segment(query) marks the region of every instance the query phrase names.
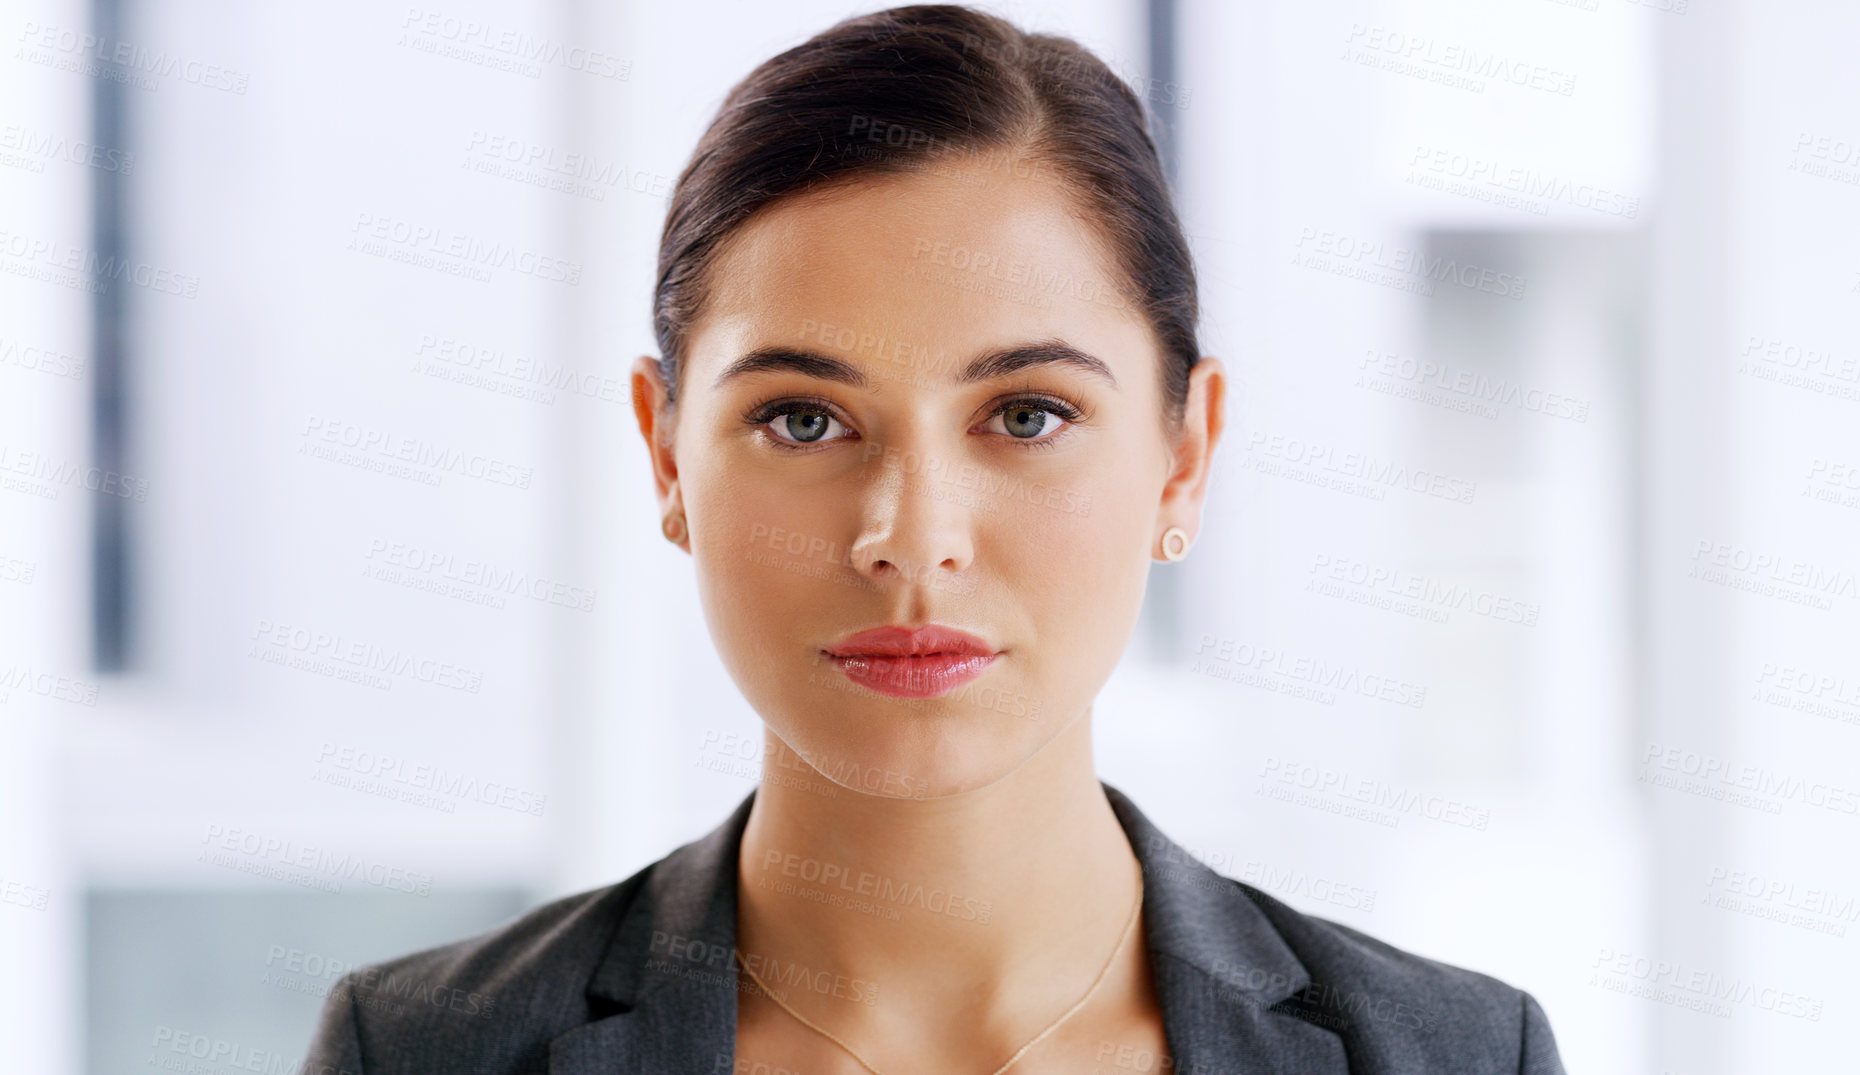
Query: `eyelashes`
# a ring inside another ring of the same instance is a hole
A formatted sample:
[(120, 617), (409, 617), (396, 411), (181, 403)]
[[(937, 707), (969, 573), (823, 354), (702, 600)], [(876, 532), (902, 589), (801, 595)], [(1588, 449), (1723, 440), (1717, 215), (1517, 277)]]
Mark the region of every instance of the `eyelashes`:
[(1067, 423), (1057, 431), (1032, 437), (1017, 437), (1004, 430), (1002, 435), (1011, 442), (1028, 450), (1039, 451), (1055, 448), (1059, 440), (1070, 433), (1083, 416), (1078, 408), (1062, 400), (1041, 395), (1012, 397), (991, 410), (988, 417), (989, 422), (1011, 412), (1026, 410), (1050, 413)]
[[(839, 436), (830, 436), (832, 426), (816, 441), (792, 441), (765, 428), (777, 419), (796, 414), (820, 415), (844, 428), (848, 425), (833, 402), (821, 395), (801, 395), (762, 400), (753, 404), (743, 418), (744, 424), (761, 430), (764, 440), (785, 451), (800, 451), (857, 436), (848, 430)], [(1086, 417), (1083, 409), (1072, 402), (1044, 392), (1022, 390), (1022, 394), (1004, 397), (992, 406), (985, 421), (990, 421), (1012, 411), (1029, 410), (1049, 413), (1067, 423), (1056, 432), (1030, 437), (1019, 437), (1003, 432), (1001, 436), (1029, 451), (1050, 450)]]
[[(818, 414), (826, 416), (828, 421), (844, 423), (838, 418), (837, 409), (830, 401), (818, 396), (800, 396), (757, 402), (744, 417), (745, 424), (757, 428), (765, 427), (778, 418), (796, 414)], [(830, 441), (796, 442), (786, 440), (763, 428), (764, 439), (785, 450), (795, 450)]]

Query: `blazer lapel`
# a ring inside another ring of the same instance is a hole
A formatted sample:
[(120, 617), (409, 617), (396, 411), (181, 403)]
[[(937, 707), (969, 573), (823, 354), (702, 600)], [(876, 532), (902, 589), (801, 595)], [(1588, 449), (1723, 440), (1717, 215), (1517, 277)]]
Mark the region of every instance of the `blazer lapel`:
[(626, 910), (586, 992), (597, 1010), (623, 1009), (553, 1039), (549, 1051), (549, 1075), (613, 1075), (618, 1072), (650, 1072), (671, 1075), (713, 1075), (733, 1069), (737, 1005), (737, 966), (733, 957), (736, 929), (737, 854), (754, 796), (753, 790), (723, 824), (705, 837), (676, 849), (652, 868), (641, 891)]
[(632, 1010), (589, 1023), (554, 1039), (549, 1049), (549, 1075), (614, 1075), (618, 1073), (665, 1073), (669, 1075), (715, 1075), (733, 1070), (735, 1015), (734, 993), (686, 982), (674, 982), (649, 992)]
[[(1157, 829), (1121, 791), (1100, 782), (1142, 866), (1145, 880), (1145, 934), (1175, 1072), (1181, 1075), (1321, 1075), (1349, 1070), (1340, 1037), (1273, 1007), (1311, 984), (1307, 970), (1239, 884), (1210, 869)], [(738, 972), (735, 960), (737, 856), (754, 795), (753, 790), (722, 825), (703, 838), (681, 847), (654, 866), (620, 922), (587, 991), (597, 1010), (619, 1010), (554, 1038), (549, 1049), (549, 1075), (611, 1075), (616, 1072), (661, 1072), (670, 1075), (712, 1075), (733, 1070)]]
[(1213, 871), (1160, 831), (1120, 790), (1100, 782), (1142, 866), (1145, 883), (1144, 930), (1176, 1075), (1348, 1074), (1348, 1059), (1339, 1036), (1286, 1012), (1268, 1010), (1312, 984), (1306, 968), (1238, 882)]

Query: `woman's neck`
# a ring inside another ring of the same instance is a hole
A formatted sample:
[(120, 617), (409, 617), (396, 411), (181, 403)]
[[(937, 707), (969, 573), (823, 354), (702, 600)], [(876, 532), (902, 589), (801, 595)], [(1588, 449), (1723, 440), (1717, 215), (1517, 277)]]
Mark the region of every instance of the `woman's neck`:
[[(980, 1036), (983, 1055), (1000, 1048), (986, 1039), (1017, 1045), (1072, 1005), (1096, 979), (1125, 929), (1137, 894), (1138, 872), (1133, 850), (1094, 773), (1088, 711), (1014, 773), (983, 789), (939, 799), (883, 798), (842, 789), (826, 796), (767, 760), (784, 748), (773, 737), (740, 847), (738, 890), (738, 948), (748, 965), (795, 1009), (850, 1040), (885, 1041), (951, 1032)], [(1128, 1003), (1147, 983), (1147, 957), (1140, 921), (1092, 1002)], [(811, 983), (785, 989), (776, 977), (796, 983), (844, 982), (843, 989), (823, 991)]]

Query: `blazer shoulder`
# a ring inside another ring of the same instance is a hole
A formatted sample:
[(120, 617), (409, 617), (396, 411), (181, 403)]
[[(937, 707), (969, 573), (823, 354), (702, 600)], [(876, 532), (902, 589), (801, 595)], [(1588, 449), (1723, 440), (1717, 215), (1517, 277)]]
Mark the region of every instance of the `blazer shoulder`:
[(325, 1000), (301, 1075), (362, 1075), (363, 1071), (543, 1070), (550, 1039), (589, 1020), (586, 989), (624, 913), (657, 863), (652, 863), (621, 882), (555, 899), (496, 927), (458, 941), (359, 966), (338, 980)]
[(1541, 1005), (1527, 992), (1491, 975), (1420, 955), (1333, 920), (1300, 911), (1236, 879), (1243, 893), (1266, 915), (1312, 976), (1311, 986), (1278, 1005), (1278, 1009), (1343, 1033), (1352, 1053), (1371, 1058), (1364, 1070), (1485, 1072), (1564, 1075), (1552, 1033)]

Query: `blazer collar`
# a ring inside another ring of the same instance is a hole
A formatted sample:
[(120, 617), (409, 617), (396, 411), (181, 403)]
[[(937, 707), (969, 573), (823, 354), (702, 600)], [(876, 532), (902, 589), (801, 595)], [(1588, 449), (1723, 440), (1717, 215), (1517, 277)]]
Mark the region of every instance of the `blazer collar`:
[[(642, 891), (630, 902), (586, 991), (596, 1010), (624, 1009), (558, 1036), (550, 1044), (549, 1075), (591, 1075), (621, 1071), (649, 1071), (685, 1075), (715, 1075), (733, 1070), (738, 968), (731, 954), (735, 940), (738, 849), (754, 798), (753, 790), (720, 827), (672, 852), (649, 870)], [(1145, 880), (1145, 936), (1175, 1069), (1185, 1075), (1278, 1071), (1277, 1059), (1335, 1051), (1335, 1038), (1319, 1027), (1265, 1010), (1310, 985), (1310, 975), (1273, 926), (1237, 883), (1207, 867), (1155, 827), (1122, 792), (1100, 783), (1141, 864)]]

